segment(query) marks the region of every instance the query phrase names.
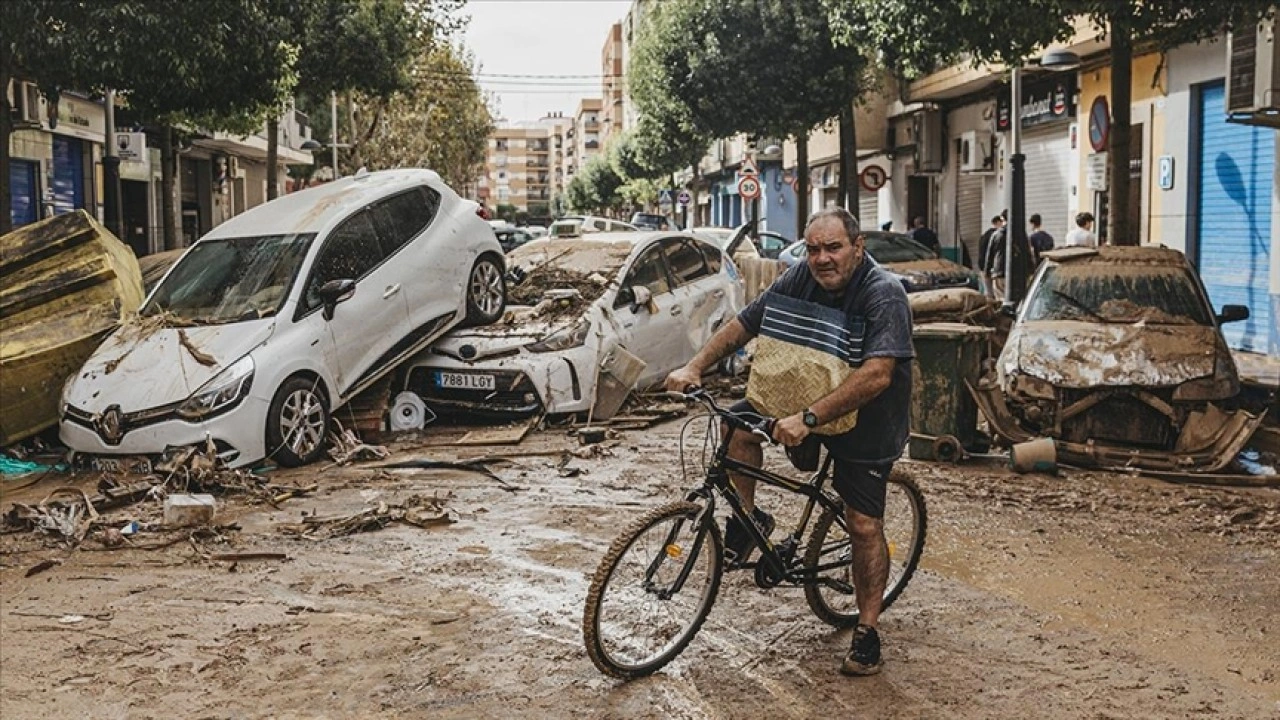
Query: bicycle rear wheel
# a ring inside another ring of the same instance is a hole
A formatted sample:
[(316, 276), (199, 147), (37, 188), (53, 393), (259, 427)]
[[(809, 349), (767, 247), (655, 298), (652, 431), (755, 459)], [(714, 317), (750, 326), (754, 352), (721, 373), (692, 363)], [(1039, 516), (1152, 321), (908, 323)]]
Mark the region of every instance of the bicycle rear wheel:
[[(679, 501), (656, 508), (634, 522), (611, 545), (592, 578), (582, 623), (587, 653), (600, 671), (615, 678), (632, 679), (654, 673), (680, 654), (699, 630), (715, 601), (723, 570), (723, 543), (719, 527), (711, 521), (703, 532), (695, 522), (704, 508), (695, 502)], [(677, 587), (678, 578), (687, 567), (687, 578)]]
[[(825, 509), (816, 523), (805, 553), (804, 566), (807, 570), (823, 567), (817, 574), (834, 582), (836, 587), (826, 583), (805, 585), (806, 598), (812, 611), (824, 622), (839, 628), (853, 627), (858, 623), (859, 614), (852, 574), (852, 548), (843, 511), (836, 515)], [(884, 532), (889, 552), (889, 572), (881, 609), (888, 609), (906, 587), (917, 567), (924, 547), (927, 525), (927, 514), (923, 496), (915, 482), (902, 469), (894, 469), (887, 482), (884, 521)]]

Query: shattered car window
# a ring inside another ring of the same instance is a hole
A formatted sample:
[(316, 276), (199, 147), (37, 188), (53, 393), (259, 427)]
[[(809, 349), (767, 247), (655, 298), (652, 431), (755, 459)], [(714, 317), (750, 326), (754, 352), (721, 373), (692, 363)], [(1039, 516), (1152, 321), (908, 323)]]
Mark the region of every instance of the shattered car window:
[(635, 262), (623, 283), (623, 287), (619, 291), (614, 307), (620, 307), (631, 303), (635, 300), (631, 288), (638, 286), (646, 287), (653, 297), (671, 291), (671, 286), (663, 261), (660, 247), (654, 246), (649, 249)]
[(183, 320), (201, 324), (218, 324), (265, 317), (275, 314), (283, 303), (315, 234), (291, 234), (254, 237), (217, 239), (200, 241), (183, 257), (158, 288), (140, 314), (147, 316), (168, 313)]
[(1113, 323), (1138, 323), (1185, 325), (1212, 325), (1211, 312), (1188, 270), (1177, 267), (1102, 266), (1096, 264), (1083, 264), (1076, 267), (1061, 265), (1047, 267), (1030, 300), (1025, 319), (1029, 321), (1050, 320), (1078, 320)]
[(893, 233), (869, 232), (865, 234), (866, 251), (880, 264), (936, 259), (936, 255), (929, 249), (913, 240), (907, 235)]
[(663, 246), (666, 252), (668, 264), (677, 282), (682, 284), (694, 281), (709, 274), (703, 254), (693, 245), (692, 241), (675, 239), (663, 240)]

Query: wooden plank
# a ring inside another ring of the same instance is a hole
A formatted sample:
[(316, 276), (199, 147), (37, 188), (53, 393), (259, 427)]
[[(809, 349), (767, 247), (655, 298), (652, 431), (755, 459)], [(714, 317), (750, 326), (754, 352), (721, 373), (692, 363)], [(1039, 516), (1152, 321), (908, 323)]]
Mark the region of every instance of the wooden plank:
[(516, 424), (491, 428), (485, 428), (471, 431), (455, 442), (454, 445), (503, 445), (520, 443), (531, 428), (539, 421), (540, 417), (534, 416)]

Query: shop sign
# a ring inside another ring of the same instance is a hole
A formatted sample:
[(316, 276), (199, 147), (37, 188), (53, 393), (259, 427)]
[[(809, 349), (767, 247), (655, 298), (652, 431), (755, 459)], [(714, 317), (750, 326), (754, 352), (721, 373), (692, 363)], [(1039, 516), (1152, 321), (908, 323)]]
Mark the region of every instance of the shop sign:
[[(1021, 127), (1026, 128), (1076, 117), (1075, 99), (1077, 88), (1076, 76), (1072, 74), (1053, 77), (1048, 81), (1023, 85), (1019, 115), (1021, 119)], [(1010, 99), (1007, 90), (997, 97), (997, 130), (1001, 132), (1010, 130)]]
[(55, 133), (101, 143), (105, 138), (105, 111), (101, 105), (63, 94), (57, 104), (57, 120), (52, 129)]
[(1093, 191), (1105, 192), (1108, 188), (1107, 161), (1108, 153), (1102, 152), (1088, 155), (1086, 160), (1087, 166), (1086, 173), (1087, 187)]

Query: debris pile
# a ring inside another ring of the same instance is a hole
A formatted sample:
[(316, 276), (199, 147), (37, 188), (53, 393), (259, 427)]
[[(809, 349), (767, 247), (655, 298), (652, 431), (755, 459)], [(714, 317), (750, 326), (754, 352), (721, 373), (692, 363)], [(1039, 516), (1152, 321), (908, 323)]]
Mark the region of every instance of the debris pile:
[(380, 530), (394, 523), (404, 523), (422, 528), (441, 526), (457, 522), (457, 515), (446, 506), (452, 494), (431, 496), (413, 495), (401, 503), (389, 504), (382, 501), (376, 506), (348, 516), (329, 518), (306, 516), (301, 523), (284, 525), (279, 528), (282, 533), (312, 540), (321, 540)]

